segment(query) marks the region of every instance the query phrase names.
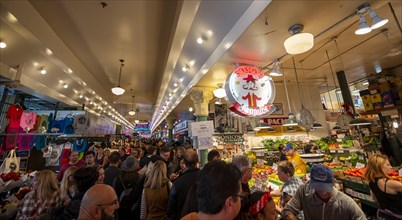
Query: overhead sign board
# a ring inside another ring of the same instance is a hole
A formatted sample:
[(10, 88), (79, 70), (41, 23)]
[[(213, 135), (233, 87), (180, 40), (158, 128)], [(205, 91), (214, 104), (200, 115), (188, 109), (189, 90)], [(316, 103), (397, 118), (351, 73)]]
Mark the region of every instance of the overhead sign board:
[(192, 136), (203, 137), (211, 137), (214, 132), (214, 126), (213, 121), (202, 121), (200, 122), (194, 122), (190, 123), (190, 125), (189, 129), (190, 133), (188, 133)]
[(229, 109), (238, 115), (248, 117), (264, 115), (269, 115), (276, 109), (272, 104), (275, 98), (275, 88), (274, 83), (271, 77), (264, 74), (258, 68), (250, 66), (240, 66), (231, 74), (227, 77), (224, 86), (230, 105)]

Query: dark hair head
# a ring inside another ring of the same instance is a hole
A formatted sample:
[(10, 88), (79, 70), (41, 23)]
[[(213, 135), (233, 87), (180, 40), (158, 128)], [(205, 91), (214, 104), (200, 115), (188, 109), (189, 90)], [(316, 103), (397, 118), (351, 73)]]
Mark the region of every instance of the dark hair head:
[(207, 159), (208, 157), (208, 162), (212, 161), (214, 157), (219, 156), (220, 156), (220, 155), (219, 151), (215, 150), (211, 150), (208, 154)]
[(95, 152), (93, 151), (88, 151), (85, 156), (86, 158), (87, 155), (91, 155), (95, 157)]
[(120, 152), (115, 151), (111, 153), (109, 157), (109, 160), (111, 164), (115, 164), (119, 162), (120, 161), (120, 157), (121, 157), (119, 153)]
[(279, 151), (281, 151), (286, 147), (282, 144), (280, 144), (278, 148)]
[(160, 153), (163, 153), (170, 152), (171, 149), (169, 147), (165, 146), (164, 146), (160, 148)]
[(291, 162), (287, 161), (280, 161), (278, 164), (278, 168), (276, 168), (286, 174), (289, 174), (291, 178), (294, 175), (295, 169)]
[(153, 153), (157, 151), (157, 147), (155, 146), (149, 146), (149, 148), (147, 150), (148, 155), (152, 155)]
[(205, 165), (205, 166), (201, 171), (198, 181), (198, 190), (197, 194), (199, 211), (209, 214), (216, 214), (220, 212), (224, 206), (225, 202), (228, 197), (233, 196), (235, 201), (240, 198), (237, 197), (241, 190), (240, 185), (241, 173), (239, 169), (232, 164), (228, 164), (222, 161), (213, 161)]
[(82, 193), (84, 193), (91, 187), (95, 184), (98, 179), (98, 174), (97, 169), (98, 168), (90, 166), (92, 167), (82, 167), (77, 170), (73, 175), (74, 180), (77, 186), (78, 191)]
[(198, 155), (196, 151), (192, 149), (187, 149), (185, 153), (183, 158), (186, 166), (189, 167), (195, 167), (199, 161)]

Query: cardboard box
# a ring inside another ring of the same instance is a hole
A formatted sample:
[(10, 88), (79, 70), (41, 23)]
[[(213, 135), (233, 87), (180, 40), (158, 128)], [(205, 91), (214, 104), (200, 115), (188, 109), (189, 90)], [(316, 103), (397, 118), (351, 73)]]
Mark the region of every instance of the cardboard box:
[(371, 94), (371, 101), (373, 104), (376, 103), (381, 103), (382, 102), (381, 95), (378, 93), (374, 94)]
[(379, 87), (381, 93), (391, 91), (391, 86), (389, 82), (384, 82), (380, 84)]

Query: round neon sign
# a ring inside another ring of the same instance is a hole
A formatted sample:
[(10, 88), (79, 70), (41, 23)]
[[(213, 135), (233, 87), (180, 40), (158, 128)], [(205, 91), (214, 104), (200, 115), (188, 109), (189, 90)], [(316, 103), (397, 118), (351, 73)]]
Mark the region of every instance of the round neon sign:
[(275, 86), (271, 77), (266, 75), (256, 68), (251, 66), (240, 66), (231, 73), (227, 78), (225, 82), (225, 89), (227, 96), (227, 98), (231, 105), (230, 110), (241, 116), (249, 117), (253, 116), (268, 115), (272, 113), (275, 109), (272, 103), (275, 97)]

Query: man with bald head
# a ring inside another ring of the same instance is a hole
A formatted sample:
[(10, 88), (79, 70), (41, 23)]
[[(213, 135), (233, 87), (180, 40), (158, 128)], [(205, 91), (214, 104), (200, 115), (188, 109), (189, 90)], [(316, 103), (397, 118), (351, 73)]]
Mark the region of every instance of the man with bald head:
[(78, 220), (115, 220), (114, 213), (119, 207), (118, 197), (117, 196), (114, 189), (110, 186), (105, 184), (96, 184), (89, 189), (85, 194), (82, 200), (79, 215)]
[(170, 191), (168, 205), (167, 216), (169, 220), (171, 219), (175, 220), (180, 218), (181, 209), (184, 205), (187, 193), (191, 186), (197, 182), (200, 171), (200, 169), (196, 167), (199, 161), (198, 155), (196, 151), (192, 149), (188, 149), (185, 153), (183, 158), (184, 162), (188, 169), (177, 179), (173, 183), (172, 189)]

